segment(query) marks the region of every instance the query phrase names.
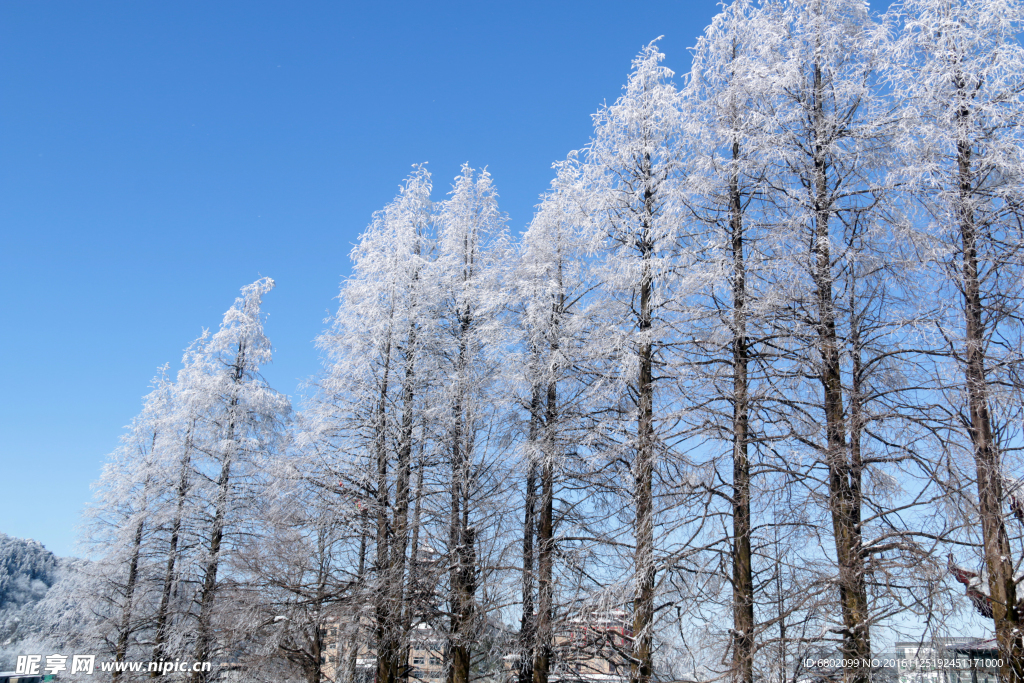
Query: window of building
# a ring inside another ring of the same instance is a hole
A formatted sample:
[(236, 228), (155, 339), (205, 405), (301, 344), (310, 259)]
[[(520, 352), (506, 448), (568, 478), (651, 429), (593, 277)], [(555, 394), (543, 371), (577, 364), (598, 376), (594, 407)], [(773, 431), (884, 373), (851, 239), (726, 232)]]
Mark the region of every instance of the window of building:
[(423, 665), (424, 663), (424, 657), (420, 656), (421, 657), (414, 657), (413, 660), (413, 664), (416, 665)]

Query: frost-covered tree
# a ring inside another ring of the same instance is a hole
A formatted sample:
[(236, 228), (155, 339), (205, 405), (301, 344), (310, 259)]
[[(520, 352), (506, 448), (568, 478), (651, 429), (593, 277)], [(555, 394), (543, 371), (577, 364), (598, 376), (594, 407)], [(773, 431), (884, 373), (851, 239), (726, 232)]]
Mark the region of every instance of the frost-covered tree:
[(774, 30), (770, 96), (762, 108), (776, 142), (765, 182), (776, 224), (779, 264), (772, 294), (781, 299), (776, 346), (787, 368), (776, 380), (790, 412), (788, 420), (790, 457), (807, 452), (812, 456), (808, 469), (787, 468), (792, 477), (817, 484), (806, 489), (806, 500), (822, 514), (809, 517), (822, 546), (831, 546), (824, 557), (811, 552), (804, 562), (819, 575), (807, 592), (839, 607), (840, 624), (822, 624), (836, 634), (843, 657), (861, 663), (847, 674), (862, 682), (870, 675), (871, 628), (913, 603), (911, 583), (904, 580), (913, 570), (934, 571), (932, 539), (920, 529), (920, 506), (930, 501), (933, 468), (916, 425), (922, 414), (913, 396), (920, 379), (914, 376), (914, 330), (922, 315), (910, 242), (894, 205), (887, 175), (895, 126), (892, 105), (878, 74), (891, 51), (888, 21), (872, 16), (866, 4), (842, 0), (819, 0), (767, 6), (772, 20), (762, 24), (766, 32)]
[(502, 446), (499, 429), (503, 402), (495, 389), (502, 348), (502, 315), (506, 307), (500, 280), (500, 264), (511, 256), (505, 223), (489, 173), (464, 166), (449, 196), (437, 210), (437, 257), (430, 267), (436, 324), (431, 343), (436, 368), (446, 381), (436, 387), (434, 421), (441, 458), (447, 470), (444, 476), (447, 502), (447, 615), (445, 653), (445, 672), (447, 683), (469, 683), (474, 648), (484, 632), (487, 590), (480, 582), (488, 576), (486, 556), (500, 526), (491, 515), (496, 513), (502, 478), (495, 468), (499, 465)]
[(821, 385), (825, 436), (819, 451), (827, 469), (827, 508), (830, 512), (838, 570), (837, 582), (843, 623), (842, 656), (862, 662), (856, 680), (866, 680), (870, 655), (870, 621), (865, 569), (861, 554), (861, 465), (849, 448), (842, 368), (843, 343), (838, 332), (836, 258), (833, 254), (838, 234), (854, 213), (870, 202), (870, 179), (861, 163), (863, 152), (879, 147), (871, 103), (872, 75), (880, 36), (862, 3), (824, 0), (788, 4), (777, 19), (788, 31), (773, 76), (777, 98), (776, 125), (780, 138), (781, 182), (771, 189), (779, 201), (792, 201), (794, 237), (810, 247), (803, 261), (809, 280), (806, 313), (810, 346), (801, 351)]
[(188, 575), (186, 569), (187, 551), (194, 550), (195, 536), (189, 521), (191, 517), (190, 495), (195, 478), (192, 469), (197, 419), (188, 404), (176, 400), (174, 404), (174, 420), (164, 434), (162, 465), (165, 471), (165, 502), (160, 518), (161, 538), (156, 552), (161, 564), (159, 571), (159, 594), (154, 621), (154, 631), (151, 661), (165, 661), (172, 652), (180, 652), (184, 641), (182, 629), (174, 627), (185, 625), (188, 608), (177, 599), (179, 595), (178, 587), (184, 586)]
[[(879, 17), (861, 0), (733, 0), (697, 42), (692, 69), (678, 91), (654, 41), (636, 56), (621, 97), (595, 114), (592, 141), (565, 160), (517, 246), (510, 238), (490, 175), (464, 165), (446, 200), (432, 203), (430, 174), (420, 164), (361, 234), (329, 328), (316, 340), (326, 364), (307, 409), (289, 428), (290, 405), (258, 376), (270, 355), (259, 306), (274, 282), (264, 278), (245, 288), (216, 333), (206, 333), (189, 348), (175, 383), (161, 378), (104, 473), (92, 515), (92, 540), (109, 548), (88, 568), (96, 627), (86, 634), (118, 660), (234, 658), (250, 680), (357, 681), (357, 660), (372, 658), (378, 683), (422, 677), (409, 652), (419, 643), (443, 652), (446, 683), (509, 675), (500, 662), (514, 660), (517, 683), (584, 678), (590, 666), (637, 683), (694, 675), (740, 683), (801, 678), (803, 655), (841, 649), (848, 681), (868, 681), (874, 634), (944, 602), (945, 552), (978, 549), (983, 570), (951, 569), (994, 623), (1010, 681), (1024, 678), (1020, 576), (1024, 553), (1024, 498), (1020, 494), (1022, 352), (1022, 60), (1020, 0), (908, 0)], [(514, 639), (502, 622), (519, 621)]]
[(731, 483), (724, 496), (729, 504), (732, 621), (731, 674), (734, 681), (753, 682), (757, 629), (755, 614), (752, 480), (760, 469), (751, 463), (753, 454), (772, 439), (767, 430), (773, 419), (763, 414), (767, 404), (766, 377), (771, 371), (771, 335), (764, 320), (775, 304), (769, 295), (771, 285), (772, 237), (766, 210), (765, 171), (774, 143), (765, 112), (771, 81), (766, 76), (772, 64), (775, 32), (767, 29), (768, 12), (745, 0), (736, 0), (715, 17), (699, 41), (686, 87), (680, 92), (685, 131), (685, 202), (696, 226), (704, 226), (702, 264), (709, 287), (690, 304), (694, 343), (688, 350), (694, 376), (693, 414), (704, 431), (729, 442), (731, 453), (721, 478)]
[[(353, 251), (353, 272), (343, 285), (339, 310), (330, 330), (318, 339), (318, 345), (326, 352), (330, 365), (319, 385), (319, 395), (310, 417), (316, 431), (333, 446), (347, 474), (344, 486), (352, 495), (370, 500), (376, 529), (371, 587), (378, 680), (389, 683), (406, 676), (409, 632), (414, 610), (406, 601), (409, 573), (411, 478), (416, 434), (423, 431), (422, 360), (427, 301), (423, 272), (432, 257), (430, 174), (421, 164), (405, 183), (398, 197), (375, 216)], [(372, 454), (369, 459), (355, 454), (360, 451)]]
[[(222, 594), (224, 589), (223, 562), (240, 548), (256, 511), (259, 492), (265, 487), (267, 457), (281, 446), (290, 409), (288, 399), (269, 388), (259, 374), (260, 366), (270, 361), (270, 344), (263, 333), (260, 302), (274, 282), (266, 278), (244, 288), (215, 334), (205, 334), (188, 348), (176, 382), (158, 376), (140, 414), (131, 424), (120, 448), (112, 455), (97, 486), (96, 502), (90, 507), (87, 543), (103, 552), (85, 569), (90, 587), (82, 589), (100, 601), (98, 635), (115, 661), (190, 657), (198, 661), (209, 661), (226, 642)], [(204, 680), (207, 672), (197, 672), (196, 680)]]
[[(587, 254), (589, 219), (585, 211), (578, 161), (574, 157), (556, 165), (557, 176), (522, 237), (515, 272), (509, 275), (515, 280), (516, 361), (505, 368), (512, 385), (518, 387), (520, 403), (528, 416), (524, 446), (525, 474), (522, 598), (518, 675), (520, 681), (546, 681), (553, 667), (555, 624), (555, 561), (557, 554), (556, 487), (567, 493), (564, 480), (571, 451), (585, 449), (586, 434), (581, 423), (589, 390), (584, 372), (593, 331), (601, 314), (591, 296), (597, 282), (590, 272), (592, 261)], [(557, 516), (568, 524), (565, 511)], [(562, 543), (563, 554), (569, 545)]]
[[(168, 458), (176, 449), (176, 386), (166, 378), (166, 365), (153, 381), (153, 389), (144, 399), (143, 410), (132, 422), (122, 440), (122, 445), (112, 454), (95, 486), (95, 501), (89, 508), (89, 543), (104, 553), (90, 568), (96, 585), (91, 588), (107, 602), (111, 622), (104, 625), (102, 634), (116, 662), (125, 661), (134, 637), (152, 627), (152, 579), (165, 494)], [(113, 677), (118, 678), (122, 672), (114, 672)]]
[(949, 393), (958, 431), (966, 434), (973, 460), (977, 491), (975, 518), (981, 529), (982, 578), (1003, 660), (1002, 676), (1005, 680), (1024, 681), (1024, 605), (1018, 585), (1022, 551), (1012, 547), (1006, 517), (1013, 505), (1015, 441), (1019, 441), (1019, 374), (1022, 360), (1021, 269), (1024, 246), (1021, 235), (1024, 90), (1021, 86), (1024, 58), (1020, 40), (1024, 6), (1013, 0), (912, 0), (901, 5), (903, 24), (890, 75), (906, 121), (899, 150), (905, 154), (900, 176), (926, 210), (927, 231), (938, 246), (936, 261), (942, 266), (951, 312), (939, 320), (947, 351), (962, 378)]
[(659, 400), (657, 387), (664, 385), (674, 337), (667, 306), (677, 295), (682, 263), (678, 247), (682, 228), (672, 190), (678, 168), (676, 148), (680, 133), (676, 91), (670, 80), (673, 72), (660, 65), (663, 57), (652, 42), (636, 58), (622, 96), (594, 116), (594, 138), (582, 157), (582, 172), (587, 191), (590, 249), (599, 254), (599, 266), (594, 269), (609, 307), (605, 327), (594, 335), (604, 346), (599, 353), (607, 360), (605, 376), (595, 378), (594, 389), (605, 396), (608, 418), (599, 427), (607, 441), (601, 446), (611, 461), (628, 465), (629, 497), (632, 510), (633, 578), (632, 598), (633, 638), (630, 681), (647, 683), (653, 674), (656, 575), (658, 570), (655, 533), (654, 470), (666, 447), (667, 403)]
[[(190, 495), (196, 498), (196, 529), (202, 548), (199, 564), (192, 661), (207, 662), (218, 649), (216, 616), (225, 582), (219, 575), (224, 555), (236, 551), (248, 516), (246, 509), (263, 484), (267, 457), (280, 447), (290, 409), (289, 399), (269, 387), (259, 373), (260, 368), (271, 361), (271, 345), (264, 333), (261, 309), (262, 298), (275, 284), (270, 278), (263, 278), (242, 289), (242, 294), (225, 314), (219, 330), (190, 348), (177, 381), (183, 406), (196, 420), (191, 442), (197, 453), (192, 459), (198, 482)], [(210, 672), (194, 672), (193, 683), (207, 683)]]

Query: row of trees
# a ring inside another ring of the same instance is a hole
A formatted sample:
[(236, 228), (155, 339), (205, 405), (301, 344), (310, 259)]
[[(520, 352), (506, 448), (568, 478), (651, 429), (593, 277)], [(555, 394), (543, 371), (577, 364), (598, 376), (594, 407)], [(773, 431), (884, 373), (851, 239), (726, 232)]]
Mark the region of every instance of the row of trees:
[[(736, 1), (724, 7), (694, 49), (692, 69), (677, 87), (653, 42), (638, 55), (621, 98), (597, 111), (592, 142), (555, 166), (556, 176), (521, 238), (511, 238), (488, 172), (464, 167), (445, 201), (433, 201), (430, 173), (420, 165), (360, 237), (331, 327), (317, 340), (326, 363), (301, 413), (260, 381), (257, 367), (270, 359), (258, 312), (268, 279), (247, 287), (218, 332), (195, 342), (176, 381), (160, 378), (101, 483), (93, 533), (114, 549), (97, 573), (106, 621), (100, 631), (119, 660), (148, 647), (153, 656), (245, 661), (251, 673), (296, 665), (308, 681), (354, 680), (360, 651), (373, 650), (378, 683), (408, 680), (410, 647), (425, 624), (442, 645), (447, 683), (494, 675), (532, 683), (571, 679), (585, 649), (599, 648), (634, 683), (675, 679), (687, 672), (744, 682), (797, 677), (807, 654), (839, 650), (849, 680), (867, 681), (878, 644), (909, 624), (938, 635), (966, 620), (957, 578), (992, 622), (1007, 680), (1024, 680), (1020, 563), (1024, 557), (1019, 475), (1022, 338), (1022, 93), (1021, 4), (1013, 0), (910, 0), (880, 16), (851, 0)], [(614, 629), (609, 614), (622, 614), (629, 627)], [(584, 629), (586, 644), (562, 636)]]
[(266, 506), (253, 503), (273, 495), (273, 455), (281, 451), (291, 410), (288, 398), (269, 388), (259, 375), (259, 367), (270, 361), (271, 345), (263, 333), (260, 311), (262, 296), (275, 285), (266, 277), (244, 288), (216, 334), (205, 333), (185, 352), (184, 367), (172, 383), (164, 373), (157, 377), (141, 411), (104, 469), (89, 516), (88, 540), (103, 557), (89, 568), (89, 592), (97, 597), (95, 638), (100, 640), (116, 662), (173, 660), (208, 661), (223, 645), (221, 617), (227, 593), (237, 589), (237, 572), (225, 572), (224, 561), (239, 562), (244, 558), (232, 551), (246, 546), (239, 540), (260, 526), (251, 513)]

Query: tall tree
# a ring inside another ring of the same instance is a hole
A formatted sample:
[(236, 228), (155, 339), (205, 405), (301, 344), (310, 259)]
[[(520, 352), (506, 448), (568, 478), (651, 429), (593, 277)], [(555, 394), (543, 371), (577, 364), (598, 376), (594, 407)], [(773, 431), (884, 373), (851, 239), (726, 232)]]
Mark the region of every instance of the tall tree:
[(863, 466), (850, 440), (851, 427), (844, 389), (844, 323), (841, 304), (843, 284), (840, 274), (844, 233), (872, 203), (878, 175), (877, 163), (885, 141), (875, 79), (886, 35), (883, 27), (876, 24), (863, 3), (840, 0), (811, 0), (777, 7), (774, 25), (784, 33), (772, 71), (772, 124), (778, 139), (777, 164), (771, 173), (773, 201), (787, 214), (794, 242), (809, 248), (795, 252), (796, 276), (807, 294), (791, 290), (789, 295), (797, 300), (807, 345), (800, 344), (801, 363), (811, 363), (809, 372), (820, 384), (821, 397), (816, 407), (824, 417), (823, 442), (815, 446), (827, 471), (827, 505), (837, 561), (837, 585), (842, 617), (842, 647), (843, 657), (860, 663), (845, 674), (857, 681), (867, 681), (871, 655), (867, 568), (862, 550)]
[(352, 253), (353, 272), (341, 289), (341, 304), (330, 331), (318, 338), (318, 344), (327, 354), (330, 367), (321, 383), (313, 420), (325, 438), (341, 438), (337, 448), (350, 451), (367, 445), (373, 457), (362, 473), (354, 472), (351, 485), (371, 495), (376, 529), (372, 570), (377, 681), (391, 683), (407, 675), (408, 635), (413, 613), (405, 603), (410, 532), (410, 483), (415, 431), (423, 425), (420, 368), (425, 299), (422, 271), (431, 258), (431, 181), (426, 167), (420, 164), (405, 182), (398, 197), (375, 215)]
[[(175, 385), (166, 378), (166, 365), (153, 382), (153, 389), (144, 399), (143, 410), (132, 422), (122, 444), (111, 456), (96, 486), (96, 501), (88, 510), (90, 543), (103, 547), (105, 554), (95, 566), (95, 577), (102, 582), (93, 589), (112, 603), (112, 632), (107, 635), (116, 662), (126, 661), (135, 637), (151, 625), (146, 603), (151, 597), (147, 574), (151, 567), (160, 525), (168, 455), (175, 450)], [(122, 672), (114, 672), (113, 677), (118, 679)]]
[(959, 321), (943, 319), (943, 336), (963, 378), (952, 407), (971, 443), (977, 484), (977, 517), (980, 522), (986, 588), (1003, 663), (1000, 676), (1007, 681), (1024, 681), (1024, 604), (1015, 574), (1021, 557), (1014, 558), (1005, 519), (1013, 494), (1006, 488), (1008, 438), (999, 436), (1017, 418), (1008, 416), (1005, 386), (1014, 386), (1021, 363), (1021, 261), (1024, 251), (1021, 235), (1022, 158), (1024, 95), (1020, 83), (1024, 60), (1020, 39), (1024, 5), (1012, 0), (912, 0), (902, 5), (904, 20), (891, 78), (907, 119), (902, 149), (907, 153), (903, 176), (928, 213), (928, 230), (940, 246), (940, 260), (947, 279), (959, 301)]
[(762, 77), (772, 62), (773, 31), (764, 31), (768, 13), (747, 0), (736, 0), (715, 17), (698, 43), (687, 87), (681, 92), (681, 107), (688, 133), (685, 140), (687, 204), (697, 224), (708, 228), (701, 241), (710, 247), (703, 257), (707, 280), (713, 284), (697, 302), (692, 324), (696, 343), (690, 352), (697, 377), (693, 411), (701, 423), (714, 425), (713, 431), (730, 441), (731, 453), (723, 478), (732, 483), (727, 495), (732, 525), (730, 550), (732, 595), (731, 676), (734, 681), (753, 683), (756, 637), (752, 491), (754, 474), (751, 449), (768, 434), (753, 434), (753, 425), (766, 423), (756, 419), (758, 391), (755, 385), (768, 371), (767, 335), (762, 321), (767, 309), (765, 264), (771, 261), (765, 243), (764, 176), (768, 151), (773, 142), (765, 124), (764, 109), (770, 82)]
[[(173, 617), (171, 603), (178, 577), (182, 572), (181, 561), (183, 538), (187, 531), (185, 527), (187, 508), (193, 481), (192, 461), (194, 431), (197, 425), (196, 416), (188, 413), (188, 407), (179, 400), (174, 407), (176, 415), (173, 458), (168, 467), (172, 474), (170, 489), (173, 493), (173, 503), (169, 502), (167, 515), (162, 519), (166, 540), (159, 551), (164, 560), (163, 573), (155, 622), (154, 640), (151, 661), (162, 662), (168, 657), (168, 644)], [(165, 673), (161, 667), (160, 671), (152, 673), (152, 677), (161, 676)]]
[[(270, 388), (259, 374), (260, 367), (271, 361), (271, 344), (264, 334), (260, 308), (263, 295), (275, 285), (268, 277), (242, 288), (242, 294), (225, 314), (221, 327), (203, 343), (192, 348), (178, 381), (184, 398), (199, 417), (199, 437), (194, 441), (203, 458), (200, 468), (206, 482), (203, 538), (205, 545), (201, 570), (193, 661), (209, 662), (216, 647), (215, 614), (223, 582), (218, 580), (222, 558), (233, 546), (232, 534), (244, 518), (241, 508), (255, 481), (259, 479), (266, 456), (279, 446), (284, 422), (291, 410), (288, 399)], [(211, 672), (199, 671), (192, 674), (192, 683), (207, 683)]]
[(584, 181), (592, 194), (588, 199), (593, 220), (591, 248), (603, 254), (599, 275), (604, 292), (615, 309), (604, 336), (608, 357), (615, 357), (622, 370), (621, 396), (611, 398), (617, 404), (624, 399), (631, 405), (628, 415), (635, 423), (635, 432), (622, 447), (630, 468), (634, 542), (633, 643), (630, 664), (631, 683), (647, 683), (653, 675), (656, 563), (654, 472), (660, 451), (656, 391), (660, 378), (655, 370), (663, 361), (667, 342), (671, 336), (663, 318), (665, 302), (674, 295), (674, 269), (678, 267), (676, 245), (680, 226), (671, 201), (676, 162), (674, 145), (679, 135), (675, 87), (669, 82), (673, 72), (660, 65), (663, 57), (652, 42), (636, 57), (622, 97), (595, 114), (595, 133), (583, 161)]
[[(591, 295), (597, 284), (590, 272), (591, 260), (586, 256), (589, 220), (586, 216), (578, 160), (571, 158), (556, 165), (557, 175), (520, 242), (519, 262), (514, 275), (520, 338), (517, 343), (524, 358), (511, 369), (522, 389), (521, 402), (527, 410), (529, 423), (526, 445), (526, 484), (520, 678), (545, 683), (554, 665), (556, 524), (555, 501), (560, 472), (565, 470), (572, 437), (581, 435), (579, 428), (587, 387), (580, 369), (585, 364), (592, 331), (597, 325)], [(535, 578), (537, 591), (535, 604), (533, 593)]]
[(433, 344), (439, 368), (448, 378), (438, 397), (438, 435), (449, 469), (447, 530), (448, 564), (448, 614), (445, 673), (448, 683), (469, 683), (474, 644), (479, 642), (481, 620), (479, 585), (481, 569), (483, 506), (480, 496), (494, 445), (488, 436), (501, 406), (493, 392), (501, 337), (500, 317), (505, 306), (496, 266), (510, 255), (504, 217), (498, 210), (497, 195), (488, 173), (464, 166), (447, 200), (441, 203), (436, 220), (438, 227), (438, 257), (432, 265), (437, 321)]

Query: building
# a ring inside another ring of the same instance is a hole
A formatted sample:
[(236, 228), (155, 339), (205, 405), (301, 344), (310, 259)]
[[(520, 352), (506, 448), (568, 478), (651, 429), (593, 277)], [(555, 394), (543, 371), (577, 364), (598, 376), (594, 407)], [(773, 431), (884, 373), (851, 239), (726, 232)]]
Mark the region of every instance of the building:
[(444, 641), (438, 637), (430, 626), (424, 623), (416, 624), (410, 637), (410, 653), (409, 657), (410, 679), (426, 681), (430, 683), (436, 683), (444, 679), (443, 653)]
[[(626, 655), (632, 647), (632, 632), (629, 626), (627, 613), (621, 610), (593, 611), (587, 615), (569, 619), (556, 626), (553, 642), (552, 668), (549, 674), (549, 683), (622, 683), (630, 677)], [(506, 681), (515, 681), (519, 654), (509, 654), (503, 658)]]
[[(324, 673), (329, 679), (338, 683), (374, 683), (377, 671), (377, 660), (372, 645), (372, 621), (364, 616), (358, 625), (353, 623), (343, 624), (332, 620), (325, 628), (326, 642), (323, 655)], [(444, 679), (444, 634), (436, 632), (429, 624), (421, 622), (413, 626), (410, 636), (410, 646), (408, 658), (408, 674), (410, 681), (422, 681), (426, 683), (441, 683)], [(507, 631), (499, 622), (490, 619), (485, 622), (481, 636), (483, 642), (500, 641)], [(481, 665), (484, 671), (501, 671), (501, 663), (485, 658)]]
[(563, 630), (555, 635), (554, 641), (556, 660), (560, 665), (555, 680), (597, 683), (615, 683), (629, 679), (629, 665), (625, 655), (632, 649), (632, 631), (628, 621), (628, 615), (624, 610), (615, 609), (604, 612), (595, 612), (583, 617), (574, 618), (567, 621)]
[(324, 628), (324, 643), (322, 657), (322, 671), (327, 679), (335, 682), (346, 681), (350, 683), (373, 683), (376, 675), (376, 658), (370, 653), (366, 644), (371, 623), (365, 616), (358, 619), (340, 618), (330, 618)]

